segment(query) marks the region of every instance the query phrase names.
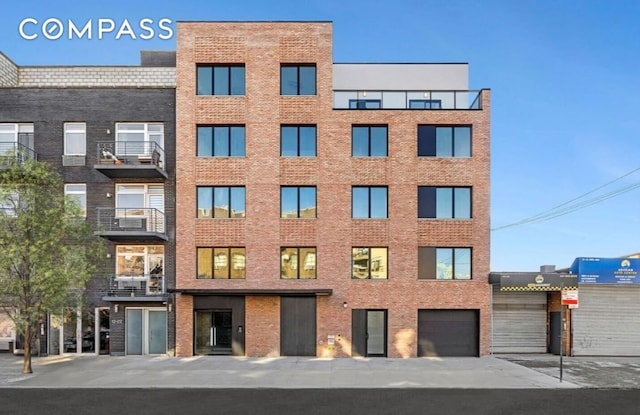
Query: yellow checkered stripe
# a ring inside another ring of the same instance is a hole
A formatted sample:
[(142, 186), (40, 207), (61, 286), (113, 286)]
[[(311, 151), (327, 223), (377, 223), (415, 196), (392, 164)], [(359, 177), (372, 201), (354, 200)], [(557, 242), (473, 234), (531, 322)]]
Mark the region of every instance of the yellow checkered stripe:
[(556, 287), (545, 287), (534, 286), (530, 287), (501, 287), (499, 291), (551, 291), (572, 290), (576, 290), (579, 288), (574, 286)]

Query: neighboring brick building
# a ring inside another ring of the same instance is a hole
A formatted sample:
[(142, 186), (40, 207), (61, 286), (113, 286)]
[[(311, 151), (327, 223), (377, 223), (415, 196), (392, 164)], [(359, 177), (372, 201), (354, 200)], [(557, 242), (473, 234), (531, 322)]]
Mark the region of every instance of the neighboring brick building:
[[(0, 53), (0, 153), (7, 154), (19, 149), (29, 156), (50, 163), (63, 175), (66, 193), (77, 198), (85, 208), (87, 219), (107, 241), (108, 259), (106, 269), (88, 283), (83, 309), (66, 310), (62, 316), (49, 316), (40, 343), (42, 355), (78, 352), (109, 354), (165, 354), (173, 343), (173, 315), (167, 312), (167, 288), (172, 286), (175, 270), (174, 237), (175, 163), (175, 54), (163, 52), (143, 52), (141, 58), (155, 61), (153, 66), (112, 67), (84, 66), (20, 67)], [(156, 56), (162, 56), (164, 65), (157, 61)], [(7, 317), (0, 315), (1, 324)]]
[(490, 344), (489, 227), (490, 131), (490, 91), (468, 91), (467, 64), (333, 64), (331, 22), (179, 22), (177, 31), (176, 110), (176, 284), (175, 288), (176, 354), (183, 357), (197, 354), (349, 356), (353, 355), (400, 357), (488, 354)]

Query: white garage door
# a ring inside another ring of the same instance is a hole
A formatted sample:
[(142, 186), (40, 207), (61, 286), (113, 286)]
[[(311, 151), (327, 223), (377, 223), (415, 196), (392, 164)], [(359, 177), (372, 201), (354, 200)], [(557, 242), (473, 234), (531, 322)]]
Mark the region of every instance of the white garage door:
[(498, 291), (496, 286), (493, 295), (493, 320), (492, 349), (493, 353), (547, 353), (547, 292), (508, 292)]
[(573, 355), (578, 356), (640, 356), (640, 286), (627, 285), (623, 286), (595, 285), (579, 285), (579, 308), (572, 310), (573, 336)]

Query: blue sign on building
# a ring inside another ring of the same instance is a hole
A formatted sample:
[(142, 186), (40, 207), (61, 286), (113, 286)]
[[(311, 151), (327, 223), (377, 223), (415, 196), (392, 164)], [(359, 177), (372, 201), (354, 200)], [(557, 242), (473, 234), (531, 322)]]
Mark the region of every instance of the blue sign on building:
[(578, 284), (640, 284), (640, 280), (637, 273), (640, 269), (640, 258), (576, 258), (570, 269), (571, 273), (578, 275)]

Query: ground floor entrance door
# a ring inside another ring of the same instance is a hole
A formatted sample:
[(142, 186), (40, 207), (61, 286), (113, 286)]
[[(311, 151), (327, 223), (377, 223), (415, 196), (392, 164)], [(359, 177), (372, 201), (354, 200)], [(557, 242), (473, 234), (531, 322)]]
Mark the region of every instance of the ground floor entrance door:
[(165, 354), (167, 346), (167, 327), (166, 310), (127, 308), (126, 313), (126, 354), (131, 355), (156, 354)]
[(202, 355), (232, 355), (232, 310), (214, 310), (212, 311), (198, 311), (195, 313), (196, 327), (196, 337), (195, 354)]
[(383, 357), (387, 355), (386, 343), (387, 343), (387, 310), (359, 310), (357, 309), (352, 311), (352, 356)]

